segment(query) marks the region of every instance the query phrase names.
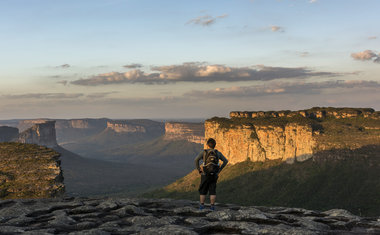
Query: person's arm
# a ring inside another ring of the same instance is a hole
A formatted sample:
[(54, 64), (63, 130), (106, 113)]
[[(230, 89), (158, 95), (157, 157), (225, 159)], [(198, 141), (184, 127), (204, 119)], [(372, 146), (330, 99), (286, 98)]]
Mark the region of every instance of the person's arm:
[(228, 161), (224, 155), (220, 152), (218, 150), (219, 156), (219, 158), (222, 162), (223, 160), (223, 163), (220, 168), (219, 171), (220, 172), (221, 172), (223, 168), (227, 165)]
[(200, 167), (199, 162), (203, 157), (204, 151), (203, 151), (199, 153), (197, 157), (196, 157), (194, 161), (195, 161), (195, 165), (197, 170), (198, 170), (199, 173), (201, 173), (201, 171)]

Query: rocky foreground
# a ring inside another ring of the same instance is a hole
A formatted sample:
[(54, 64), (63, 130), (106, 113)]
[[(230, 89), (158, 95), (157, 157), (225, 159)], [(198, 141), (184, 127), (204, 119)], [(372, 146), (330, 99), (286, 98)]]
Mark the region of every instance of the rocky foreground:
[(178, 201), (167, 199), (149, 199), (107, 198), (98, 199), (80, 198), (65, 198), (61, 199), (28, 199), (6, 200), (0, 201), (0, 234), (366, 234), (380, 234), (380, 217), (374, 218), (364, 218), (353, 215), (347, 211), (338, 209), (320, 212), (296, 208), (272, 207), (247, 207), (221, 204), (217, 205), (216, 211), (205, 210), (199, 211), (197, 202), (189, 201)]

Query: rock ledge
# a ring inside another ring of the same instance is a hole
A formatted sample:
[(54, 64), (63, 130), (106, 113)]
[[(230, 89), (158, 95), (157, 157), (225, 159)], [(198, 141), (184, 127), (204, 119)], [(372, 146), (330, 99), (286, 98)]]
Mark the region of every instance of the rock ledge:
[(380, 217), (374, 218), (366, 218), (353, 215), (347, 211), (338, 209), (321, 212), (297, 208), (273, 207), (248, 207), (222, 204), (218, 204), (215, 212), (208, 209), (199, 212), (197, 202), (181, 200), (161, 199), (100, 198), (64, 198), (60, 199), (29, 199), (7, 200), (0, 201), (0, 234), (343, 234), (380, 234)]

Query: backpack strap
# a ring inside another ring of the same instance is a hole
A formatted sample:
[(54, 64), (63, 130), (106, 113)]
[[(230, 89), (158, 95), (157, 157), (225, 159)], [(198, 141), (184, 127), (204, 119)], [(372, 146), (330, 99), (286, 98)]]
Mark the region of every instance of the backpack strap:
[(206, 159), (206, 157), (208, 153), (206, 149), (205, 148), (203, 155), (203, 165), (205, 165)]

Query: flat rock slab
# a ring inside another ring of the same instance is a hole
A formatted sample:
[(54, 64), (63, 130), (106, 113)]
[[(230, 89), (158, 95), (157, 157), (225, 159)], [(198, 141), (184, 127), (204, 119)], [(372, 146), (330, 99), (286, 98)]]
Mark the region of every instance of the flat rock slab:
[(345, 210), (337, 209), (321, 212), (296, 208), (272, 207), (246, 207), (234, 205), (218, 204), (215, 212), (207, 209), (200, 211), (198, 207), (198, 202), (182, 200), (159, 199), (107, 198), (59, 198), (52, 199), (5, 200), (0, 202), (0, 234), (92, 234), (96, 235), (107, 234), (282, 234), (296, 235), (300, 234), (380, 234), (380, 217), (373, 217), (369, 218), (356, 216)]

